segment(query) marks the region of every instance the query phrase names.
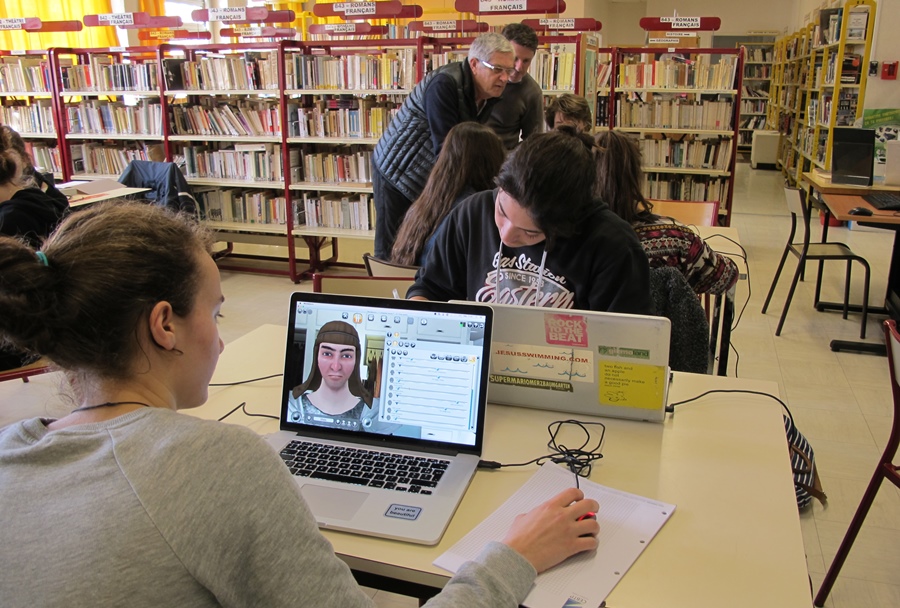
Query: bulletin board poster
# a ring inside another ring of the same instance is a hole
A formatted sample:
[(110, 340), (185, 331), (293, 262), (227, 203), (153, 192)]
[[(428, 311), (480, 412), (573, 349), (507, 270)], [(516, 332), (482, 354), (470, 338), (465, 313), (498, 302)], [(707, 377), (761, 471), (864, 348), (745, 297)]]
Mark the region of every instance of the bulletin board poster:
[(862, 128), (875, 129), (875, 154), (876, 162), (884, 165), (886, 156), (885, 147), (886, 142), (897, 140), (900, 136), (900, 109), (865, 109), (863, 113)]

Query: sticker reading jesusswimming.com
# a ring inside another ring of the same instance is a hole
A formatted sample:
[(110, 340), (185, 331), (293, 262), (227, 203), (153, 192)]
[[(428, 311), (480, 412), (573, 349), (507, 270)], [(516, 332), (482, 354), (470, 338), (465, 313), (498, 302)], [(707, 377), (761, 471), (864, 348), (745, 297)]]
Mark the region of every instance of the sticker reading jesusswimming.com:
[(544, 389), (571, 391), (573, 382), (594, 382), (593, 364), (593, 354), (590, 350), (567, 347), (543, 346), (506, 343), (494, 343), (491, 356), (491, 373), (490, 382)]

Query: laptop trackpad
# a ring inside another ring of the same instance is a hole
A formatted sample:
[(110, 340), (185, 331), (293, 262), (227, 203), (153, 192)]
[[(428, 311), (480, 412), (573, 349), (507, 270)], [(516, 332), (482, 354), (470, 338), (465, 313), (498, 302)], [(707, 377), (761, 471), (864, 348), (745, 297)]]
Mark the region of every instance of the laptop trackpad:
[(368, 493), (314, 485), (315, 484), (305, 484), (300, 488), (300, 492), (309, 505), (314, 514), (327, 514), (329, 518), (344, 520), (351, 520), (369, 495)]

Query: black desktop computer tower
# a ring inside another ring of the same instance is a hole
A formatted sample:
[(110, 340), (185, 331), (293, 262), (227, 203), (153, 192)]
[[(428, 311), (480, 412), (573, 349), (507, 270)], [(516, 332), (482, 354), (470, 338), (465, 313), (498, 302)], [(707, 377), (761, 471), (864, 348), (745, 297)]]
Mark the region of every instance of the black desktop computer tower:
[(834, 127), (833, 132), (831, 165), (832, 183), (865, 186), (871, 186), (873, 182), (873, 176), (875, 149), (875, 130), (846, 127)]

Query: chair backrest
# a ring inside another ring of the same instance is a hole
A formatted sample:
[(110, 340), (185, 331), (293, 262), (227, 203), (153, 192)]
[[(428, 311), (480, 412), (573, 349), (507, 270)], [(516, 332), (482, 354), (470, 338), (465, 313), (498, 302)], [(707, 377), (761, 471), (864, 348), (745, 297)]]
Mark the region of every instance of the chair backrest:
[(799, 219), (803, 217), (803, 212), (801, 195), (801, 190), (798, 188), (785, 186), (784, 191), (788, 209), (791, 213), (796, 215)]
[(656, 315), (668, 318), (671, 322), (671, 335), (669, 364), (672, 370), (707, 374), (710, 370), (709, 346), (710, 330), (708, 319), (699, 299), (690, 286), (681, 271), (673, 267), (663, 267), (650, 269), (650, 287)]
[(358, 295), (391, 298), (397, 297), (405, 298), (407, 289), (413, 284), (413, 277), (374, 277), (359, 275), (332, 275), (316, 273), (312, 274), (313, 282), (313, 291), (317, 293), (328, 293), (348, 295)]
[(797, 221), (801, 223), (803, 230), (803, 242), (807, 244), (810, 242), (811, 224), (811, 211), (806, 190), (795, 187), (785, 186), (784, 190), (787, 204), (789, 210), (792, 215), (792, 220), (794, 224), (790, 238), (792, 241), (796, 229)]
[(887, 356), (891, 378), (894, 409), (892, 431), (887, 444), (885, 455), (893, 459), (900, 444), (900, 334), (897, 329), (896, 321), (890, 319), (884, 322), (885, 340), (887, 351)]
[(418, 266), (409, 266), (397, 264), (377, 258), (369, 253), (363, 253), (363, 259), (368, 275), (372, 277), (414, 277), (419, 268)]
[(659, 215), (673, 218), (686, 225), (705, 226), (718, 226), (719, 201), (688, 201), (658, 200), (654, 199), (650, 201), (653, 206), (653, 213)]

